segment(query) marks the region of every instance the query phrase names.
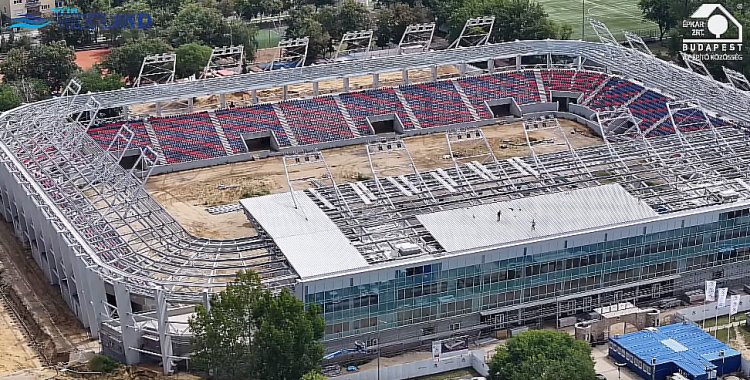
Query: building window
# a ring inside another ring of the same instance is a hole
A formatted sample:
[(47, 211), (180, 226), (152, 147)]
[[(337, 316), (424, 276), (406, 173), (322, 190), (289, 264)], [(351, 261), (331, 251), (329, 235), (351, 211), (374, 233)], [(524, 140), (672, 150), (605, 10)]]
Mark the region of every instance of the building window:
[(19, 4), (23, 3), (23, 0), (13, 0), (13, 4)]
[(461, 324), (459, 323), (452, 323), (450, 326), (450, 331), (456, 331), (460, 330), (461, 326)]
[(424, 336), (431, 335), (435, 333), (435, 328), (433, 327), (429, 327), (425, 328), (422, 328), (421, 332), (423, 337)]

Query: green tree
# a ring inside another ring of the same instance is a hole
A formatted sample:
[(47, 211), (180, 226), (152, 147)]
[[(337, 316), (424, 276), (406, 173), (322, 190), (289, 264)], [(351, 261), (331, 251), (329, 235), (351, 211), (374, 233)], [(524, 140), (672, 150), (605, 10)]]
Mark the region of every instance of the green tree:
[(654, 22), (658, 25), (660, 33), (660, 40), (663, 40), (664, 35), (670, 31), (673, 28), (679, 25), (679, 14), (674, 0), (639, 0), (638, 4), (642, 11), (644, 18)]
[(17, 107), (21, 105), (22, 99), (14, 87), (7, 84), (0, 84), (0, 113)]
[(228, 39), (226, 35), (229, 31), (228, 24), (222, 15), (217, 9), (206, 7), (200, 4), (194, 3), (189, 3), (182, 8), (173, 22), (167, 31), (168, 38), (173, 46), (177, 46), (190, 43), (197, 42), (210, 46), (223, 46)]
[(495, 27), (490, 39), (491, 42), (531, 39), (544, 39), (548, 38), (559, 39), (569, 38), (572, 33), (570, 26), (557, 24), (550, 20), (542, 5), (530, 0), (468, 0), (459, 8), (452, 12), (449, 25), (452, 38), (456, 38), (463, 27), (466, 20), (477, 15), (492, 15), (496, 16)]
[(402, 36), (408, 25), (413, 24), (431, 22), (433, 18), (431, 11), (423, 6), (410, 6), (406, 4), (399, 3), (380, 9), (377, 13), (377, 19), (375, 35), (377, 46), (384, 47), (392, 43), (398, 43)]
[(176, 67), (176, 73), (177, 77), (182, 78), (201, 72), (202, 72), (211, 56), (212, 48), (195, 43), (191, 43), (189, 44), (182, 45), (175, 49), (175, 52), (177, 56)]
[(210, 299), (210, 310), (198, 305), (195, 316), (188, 322), (194, 336), (193, 364), (198, 370), (210, 371), (214, 379), (300, 379), (305, 373), (318, 370), (324, 350), (319, 342), (324, 332), (324, 322), (318, 307), (309, 307), (306, 311), (303, 303), (286, 290), (276, 297), (263, 287), (257, 274), (250, 272), (239, 272), (235, 281), (231, 283), (222, 291)]
[(149, 55), (167, 53), (173, 48), (161, 39), (147, 38), (127, 42), (123, 45), (112, 50), (104, 63), (104, 67), (124, 75), (132, 81), (138, 76), (144, 57)]
[(250, 20), (261, 14), (270, 15), (279, 14), (284, 8), (284, 2), (281, 0), (235, 0), (235, 11), (244, 18)]
[(243, 45), (245, 56), (247, 61), (251, 61), (254, 59), (257, 48), (257, 40), (256, 42), (257, 29), (254, 25), (242, 20), (229, 21), (230, 39), (221, 45), (232, 45), (236, 46)]
[(318, 372), (316, 371), (312, 371), (307, 373), (300, 379), (303, 380), (327, 380), (327, 378)]
[(287, 38), (298, 38), (309, 37), (308, 54), (308, 61), (312, 61), (316, 58), (321, 57), (329, 50), (331, 39), (330, 34), (324, 29), (322, 25), (317, 19), (316, 11), (315, 7), (308, 5), (291, 9), (287, 18), (288, 24), (285, 34)]
[(9, 82), (7, 84), (15, 89), (16, 93), (22, 98), (22, 102), (29, 103), (49, 98), (51, 94), (49, 86), (42, 80), (32, 78), (30, 79), (25, 79)]
[(104, 75), (99, 66), (95, 66), (90, 69), (82, 72), (77, 77), (81, 83), (82, 88), (82, 92), (96, 92), (116, 90), (124, 87), (124, 82), (122, 76), (115, 72)]
[(494, 355), (488, 364), (491, 380), (595, 380), (594, 364), (591, 355), (591, 349), (585, 342), (575, 339), (566, 333), (548, 330), (535, 330), (523, 333), (515, 337), (510, 338), (505, 345), (498, 346)]
[(4, 72), (4, 81), (16, 81), (31, 78), (39, 79), (47, 83), (52, 90), (58, 90), (80, 69), (75, 63), (75, 55), (73, 49), (67, 46), (63, 40), (46, 44), (35, 46), (28, 50), (21, 48), (15, 48), (10, 51), (7, 59), (0, 64), (0, 71)]
[(344, 0), (339, 6), (326, 6), (318, 10), (316, 18), (328, 33), (332, 39), (340, 40), (345, 33), (355, 31), (372, 29), (372, 21), (370, 17), (370, 10), (364, 5), (353, 0)]

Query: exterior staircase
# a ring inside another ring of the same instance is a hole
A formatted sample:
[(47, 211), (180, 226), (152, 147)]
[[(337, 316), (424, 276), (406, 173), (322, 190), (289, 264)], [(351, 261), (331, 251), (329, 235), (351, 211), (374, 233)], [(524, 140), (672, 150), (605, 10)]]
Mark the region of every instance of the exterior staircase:
[(607, 78), (595, 88), (593, 92), (587, 97), (582, 101), (582, 105), (588, 105), (593, 98), (609, 83), (609, 78)]
[(535, 78), (537, 85), (541, 101), (542, 102), (547, 102), (552, 100), (548, 98), (547, 93), (541, 73), (542, 72), (538, 70), (534, 70)]
[(151, 144), (152, 149), (163, 159), (166, 160), (161, 146), (154, 130), (148, 119), (144, 119), (143, 123)]
[(219, 138), (219, 139), (227, 154), (228, 155), (233, 155), (234, 153), (232, 148), (228, 141), (224, 130), (214, 112), (215, 111), (208, 111), (209, 118), (210, 118)]

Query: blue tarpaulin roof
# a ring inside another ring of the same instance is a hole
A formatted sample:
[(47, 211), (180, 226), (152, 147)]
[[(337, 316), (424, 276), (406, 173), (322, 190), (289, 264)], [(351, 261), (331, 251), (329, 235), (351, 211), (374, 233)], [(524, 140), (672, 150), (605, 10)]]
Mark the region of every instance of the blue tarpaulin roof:
[(655, 358), (657, 366), (666, 363), (673, 363), (686, 372), (694, 376), (705, 374), (707, 369), (711, 370), (717, 368), (711, 361), (722, 360), (721, 352), (723, 351), (725, 360), (741, 354), (704, 331), (699, 327), (691, 323), (679, 323), (671, 325), (646, 330), (610, 338), (610, 342), (618, 345), (645, 363), (650, 365)]

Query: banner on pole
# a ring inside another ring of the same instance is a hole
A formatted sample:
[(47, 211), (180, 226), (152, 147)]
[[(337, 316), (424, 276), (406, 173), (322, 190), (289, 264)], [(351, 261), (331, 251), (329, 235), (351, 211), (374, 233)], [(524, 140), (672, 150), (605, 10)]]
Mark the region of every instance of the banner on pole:
[(730, 315), (737, 314), (739, 310), (740, 299), (740, 295), (732, 295), (730, 298)]
[(705, 301), (710, 302), (711, 302), (715, 301), (716, 281), (706, 281), (705, 286)]
[(719, 288), (718, 291), (718, 303), (717, 308), (721, 308), (726, 306), (726, 302), (728, 290), (728, 288)]

